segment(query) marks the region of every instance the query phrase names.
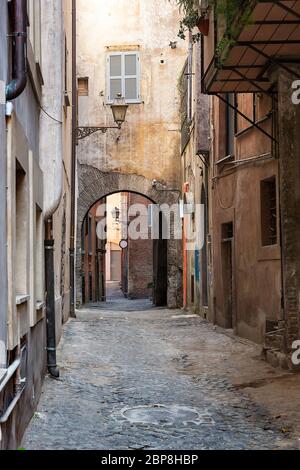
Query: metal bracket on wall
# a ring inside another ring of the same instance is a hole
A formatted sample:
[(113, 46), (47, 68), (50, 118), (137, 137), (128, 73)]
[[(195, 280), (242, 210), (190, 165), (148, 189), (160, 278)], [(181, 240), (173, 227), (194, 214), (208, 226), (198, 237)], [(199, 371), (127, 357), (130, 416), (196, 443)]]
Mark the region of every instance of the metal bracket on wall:
[[(251, 42), (243, 41), (239, 41), (235, 44), (238, 46), (246, 46), (248, 47), (258, 54), (261, 55), (271, 63), (272, 63), (295, 77), (295, 78), (300, 79), (300, 75), (288, 66), (284, 65), (282, 60), (278, 60), (275, 58), (265, 53), (264, 51), (253, 45), (253, 41)], [(298, 40), (294, 40), (296, 41), (287, 41), (284, 43), (289, 44), (295, 44), (300, 45), (300, 41)], [(264, 41), (260, 44), (263, 45), (267, 46), (271, 44), (272, 44), (272, 42), (270, 41)], [(273, 42), (274, 45), (276, 43), (281, 44), (282, 40), (280, 41), (279, 41)]]
[(300, 19), (300, 17), (299, 13), (294, 10), (288, 6), (284, 4), (283, 4), (281, 0), (267, 0), (271, 2), (271, 3), (275, 3), (277, 6), (282, 8), (283, 9), (288, 13), (294, 16), (299, 19)]
[(277, 143), (277, 141), (274, 137), (259, 126), (256, 122), (252, 120), (238, 109), (237, 106), (235, 106), (228, 101), (227, 99), (223, 98), (220, 94), (216, 93), (216, 95), (219, 99), (225, 103), (232, 109), (236, 112), (247, 121), (254, 127), (256, 128), (271, 140), (273, 141), (271, 142)]
[(104, 134), (106, 133), (108, 129), (116, 129), (120, 130), (120, 128), (119, 126), (115, 126), (107, 127), (101, 126), (103, 127), (78, 127), (76, 130), (76, 134), (77, 140), (81, 140), (97, 132), (101, 132), (100, 131)]

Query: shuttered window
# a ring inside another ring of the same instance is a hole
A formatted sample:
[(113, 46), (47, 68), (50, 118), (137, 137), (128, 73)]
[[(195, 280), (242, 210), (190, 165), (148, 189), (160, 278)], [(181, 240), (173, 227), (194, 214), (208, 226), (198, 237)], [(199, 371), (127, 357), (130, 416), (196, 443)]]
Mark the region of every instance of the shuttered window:
[(109, 103), (113, 102), (117, 94), (121, 94), (125, 98), (128, 103), (133, 103), (140, 102), (140, 61), (138, 53), (127, 52), (125, 53), (116, 53), (108, 55), (108, 91), (107, 98)]
[(236, 98), (235, 94), (231, 93), (227, 93), (226, 117), (226, 156), (234, 156), (235, 152), (235, 134), (237, 130), (237, 112), (232, 108), (236, 106)]

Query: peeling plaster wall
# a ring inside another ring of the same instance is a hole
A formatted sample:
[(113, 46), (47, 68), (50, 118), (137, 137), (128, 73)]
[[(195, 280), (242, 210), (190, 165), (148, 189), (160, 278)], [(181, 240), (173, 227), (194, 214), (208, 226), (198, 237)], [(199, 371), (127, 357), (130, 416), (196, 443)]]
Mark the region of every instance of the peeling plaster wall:
[[(44, 179), (44, 218), (50, 217), (55, 212), (59, 205), (62, 193), (62, 124), (58, 123), (62, 121), (63, 95), (63, 49), (64, 45), (63, 34), (62, 0), (43, 0), (43, 6), (41, 10), (41, 22), (43, 33), (41, 40), (41, 46), (43, 61), (43, 72), (44, 84), (42, 96), (42, 104), (49, 114), (54, 117), (57, 121), (42, 112), (40, 118), (40, 163), (43, 173), (47, 175)], [(53, 21), (48, 21), (50, 17)]]
[[(209, 100), (208, 96), (201, 93), (201, 48), (199, 43), (193, 45), (191, 52), (192, 75), (186, 78), (191, 81), (192, 98), (191, 101), (191, 112), (192, 122), (190, 128), (190, 138), (181, 156), (182, 174), (182, 185), (189, 182), (189, 190), (193, 195), (194, 204), (202, 204), (201, 196), (203, 187), (208, 193), (207, 180), (207, 173), (209, 170), (206, 166), (203, 160), (209, 154)], [(193, 250), (187, 250), (187, 257), (186, 278), (187, 286), (187, 306), (196, 312), (205, 316), (208, 312), (208, 306), (203, 297), (203, 289), (205, 272), (202, 272), (203, 242), (207, 244), (207, 240), (202, 240), (202, 234), (204, 237), (204, 232), (202, 224), (202, 220), (195, 217), (186, 221), (186, 227), (187, 233), (197, 232), (198, 236)], [(199, 154), (205, 155), (200, 159)]]
[[(278, 172), (278, 162), (275, 158), (241, 166), (225, 177), (217, 163), (225, 155), (225, 131), (224, 120), (225, 106), (217, 98), (213, 98), (214, 128), (214, 151), (212, 157), (212, 176), (219, 176), (219, 180), (214, 180), (212, 187), (211, 211), (212, 211), (214, 303), (214, 310), (208, 318), (224, 328), (233, 327), (236, 334), (261, 344), (265, 341), (266, 320), (281, 321), (281, 259), (279, 213), (277, 220), (277, 244), (268, 246), (262, 246), (261, 227), (261, 181), (276, 176), (277, 192), (279, 183)], [(273, 151), (270, 140), (259, 131), (249, 127), (247, 122), (238, 115), (238, 130), (249, 128), (247, 132), (236, 139), (235, 148), (236, 161)], [(222, 224), (233, 223), (234, 233), (232, 269), (233, 285), (231, 313), (228, 308), (228, 271), (223, 267), (227, 265), (222, 232)], [(257, 120), (268, 114), (272, 104), (267, 95), (261, 95), (257, 103)], [(238, 98), (239, 109), (251, 117), (252, 105), (252, 95), (240, 94)], [(271, 132), (271, 123), (267, 122), (265, 129)], [(277, 194), (277, 205), (279, 208), (279, 194)]]
[[(4, 355), (8, 351), (8, 360), (10, 365), (18, 352), (15, 348), (20, 346), (21, 338), (27, 338), (27, 355), (26, 387), (20, 400), (1, 430), (0, 449), (14, 449), (19, 445), (23, 433), (36, 408), (41, 390), (41, 384), (45, 368), (45, 339), (46, 327), (42, 309), (37, 312), (36, 301), (43, 301), (36, 294), (35, 276), (37, 264), (43, 273), (43, 263), (42, 258), (36, 263), (37, 258), (41, 253), (37, 240), (35, 213), (37, 204), (43, 210), (43, 179), (39, 164), (39, 122), (40, 110), (35, 96), (40, 94), (41, 81), (36, 72), (37, 65), (34, 59), (32, 44), (28, 40), (28, 62), (29, 76), (26, 89), (13, 103), (12, 116), (5, 119), (5, 106), (0, 102), (0, 212), (1, 224), (0, 231), (0, 287), (1, 309), (5, 309), (5, 320), (8, 331), (0, 325), (0, 333), (8, 337)], [(11, 39), (8, 35), (8, 4), (3, 0), (0, 4), (0, 79), (7, 84), (11, 77)], [(7, 407), (15, 393), (12, 377), (0, 395), (0, 404), (1, 414)], [(17, 174), (17, 168), (22, 168), (23, 174), (21, 179)], [(18, 303), (17, 295), (24, 296), (24, 302)], [(8, 256), (1, 251), (3, 245)]]
[[(42, 121), (46, 125), (40, 127), (41, 111), (37, 100), (42, 101), (42, 77), (44, 72), (46, 92), (49, 101), (43, 103), (50, 115), (60, 118), (63, 92), (63, 66), (64, 42), (61, 34), (57, 34), (57, 20), (46, 7), (54, 7), (54, 2), (41, 0), (42, 17), (50, 29), (42, 28), (43, 53), (38, 64), (31, 40), (34, 34), (29, 34), (28, 47), (28, 82), (25, 90), (13, 103), (12, 116), (5, 119), (5, 106), (0, 103), (0, 290), (0, 347), (6, 336), (2, 321), (8, 325), (7, 348), (9, 352), (14, 351), (9, 355), (10, 364), (17, 353), (15, 349), (26, 336), (28, 349), (26, 379), (26, 387), (22, 396), (6, 424), (2, 426), (2, 438), (0, 438), (0, 449), (14, 449), (19, 446), (23, 434), (36, 408), (46, 367), (46, 332), (45, 309), (42, 305), (45, 299), (44, 282), (44, 233), (43, 220), (44, 200), (48, 211), (54, 195), (58, 205), (57, 183), (61, 176), (62, 168), (57, 171), (56, 175), (49, 177), (49, 167), (54, 168), (53, 161), (56, 157), (64, 155), (64, 192), (68, 197), (62, 200), (54, 219), (56, 287), (59, 294), (62, 288), (63, 297), (59, 298), (57, 311), (58, 339), (61, 331), (62, 318), (67, 319), (69, 294), (68, 245), (64, 245), (63, 238), (64, 212), (68, 221), (70, 208), (69, 193), (71, 123), (70, 118), (71, 110), (64, 109), (63, 114), (64, 126), (53, 121), (43, 113)], [(9, 81), (11, 73), (9, 46), (12, 38), (7, 37), (7, 19), (8, 13), (7, 2), (0, 1), (0, 80)], [(54, 0), (57, 8), (63, 3), (66, 35), (70, 44), (70, 26), (71, 0)], [(14, 394), (13, 377), (0, 395), (0, 409), (5, 411)], [(54, 67), (56, 79), (59, 75), (59, 88), (54, 89), (49, 81), (48, 70), (54, 76)], [(54, 125), (64, 129), (65, 142), (52, 130)], [(53, 52), (47, 48), (48, 35), (57, 36), (51, 38), (53, 47), (59, 48)], [(34, 0), (33, 5), (36, 19), (39, 15), (38, 2)], [(40, 167), (41, 159), (45, 164), (45, 158), (48, 162), (43, 167), (44, 175)], [(42, 133), (46, 147), (39, 145)], [(17, 172), (18, 167), (23, 169), (22, 179)], [(32, 21), (28, 31), (32, 33), (34, 22)], [(69, 240), (68, 227), (64, 235)], [(7, 264), (5, 254), (3, 248), (7, 249)], [(22, 302), (15, 296), (23, 296)], [(58, 102), (58, 108), (51, 107)], [(62, 21), (61, 13), (58, 20)], [(68, 75), (71, 82), (70, 70)], [(61, 283), (62, 273), (64, 278)], [(60, 114), (56, 114), (57, 108)]]
[[(71, 147), (72, 125), (72, 106), (62, 106), (63, 91), (67, 91), (70, 103), (71, 101), (72, 77), (72, 7), (72, 0), (63, 0), (62, 5), (63, 20), (60, 33), (57, 33), (57, 27), (54, 23), (49, 30), (59, 35), (56, 39), (58, 50), (61, 54), (60, 60), (63, 65), (62, 69), (57, 68), (57, 78), (56, 82), (61, 84), (56, 91), (48, 93), (49, 100), (54, 101), (55, 107), (50, 109), (59, 109), (63, 123), (62, 127), (53, 121), (49, 123), (44, 122), (44, 127), (47, 123), (56, 132), (59, 154), (55, 155), (52, 143), (45, 132), (44, 145), (47, 151), (46, 156), (50, 156), (50, 161), (44, 163), (48, 169), (53, 158), (59, 156), (61, 161), (57, 162), (58, 168), (53, 165), (51, 177), (46, 187), (45, 195), (47, 207), (59, 204), (53, 216), (53, 235), (55, 242), (54, 260), (55, 270), (56, 328), (56, 337), (58, 343), (62, 334), (62, 325), (68, 320), (70, 312), (70, 268), (69, 261), (71, 204)], [(66, 62), (66, 77), (64, 77), (64, 59)], [(46, 60), (51, 63), (51, 57)], [(58, 199), (59, 193), (62, 197)], [(50, 188), (55, 188), (55, 192)], [(58, 41), (61, 36), (61, 42)]]
[[(115, 171), (122, 173), (139, 174), (149, 179), (156, 179), (167, 182), (172, 187), (180, 184), (180, 145), (179, 99), (177, 87), (177, 76), (184, 64), (187, 48), (186, 43), (178, 38), (179, 15), (177, 5), (159, 0), (89, 0), (89, 2), (78, 0), (78, 77), (89, 77), (89, 97), (79, 97), (79, 126), (104, 124), (114, 125), (110, 107), (106, 105), (107, 87), (106, 81), (107, 45), (116, 50), (126, 50), (130, 47), (140, 52), (141, 68), (141, 103), (130, 105), (126, 122), (121, 131), (109, 130), (107, 134), (96, 134), (79, 143), (78, 156), (80, 164), (87, 164), (106, 172)], [(176, 49), (171, 49), (169, 45), (170, 41), (178, 41)]]
[[(79, 126), (114, 125), (111, 109), (107, 102), (107, 55), (109, 51), (118, 52), (135, 51), (140, 53), (141, 81), (141, 103), (129, 105), (126, 121), (121, 130), (108, 130), (107, 134), (97, 133), (79, 142), (77, 155), (79, 164), (78, 174), (79, 186), (78, 213), (78, 227), (81, 227), (82, 220), (90, 206), (97, 200), (96, 195), (106, 196), (115, 186), (122, 191), (137, 191), (146, 196), (152, 192), (151, 183), (154, 178), (172, 189), (179, 189), (181, 185), (180, 174), (180, 128), (178, 75), (184, 64), (187, 52), (187, 43), (177, 37), (180, 18), (177, 4), (158, 0), (88, 0), (78, 0), (77, 25), (78, 52), (77, 63), (77, 77), (89, 77), (89, 95), (78, 97), (79, 113)], [(168, 305), (173, 307), (179, 304), (181, 276), (180, 271), (180, 243), (171, 240), (168, 244)], [(166, 202), (168, 198), (174, 203), (178, 200), (178, 193), (161, 192), (155, 194), (153, 200)], [(77, 271), (77, 302), (80, 302), (80, 279)], [(174, 50), (170, 46), (170, 41), (177, 41), (177, 46)], [(80, 258), (80, 232), (77, 244)], [(99, 177), (101, 181), (98, 189)]]
[(7, 7), (6, 2), (0, 2), (0, 88), (0, 174), (0, 218), (1, 222), (0, 229), (0, 312), (0, 369), (6, 365), (6, 340), (7, 330), (6, 326), (7, 320), (7, 274), (6, 235), (6, 151), (6, 131), (4, 94), (7, 70), (7, 42), (6, 38), (7, 28)]

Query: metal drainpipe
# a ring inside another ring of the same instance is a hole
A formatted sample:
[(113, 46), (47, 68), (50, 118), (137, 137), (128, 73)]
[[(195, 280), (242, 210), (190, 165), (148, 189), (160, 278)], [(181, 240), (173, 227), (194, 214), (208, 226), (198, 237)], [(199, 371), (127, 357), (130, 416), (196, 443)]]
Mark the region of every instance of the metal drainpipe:
[(54, 378), (59, 378), (59, 370), (57, 366), (56, 355), (56, 333), (55, 310), (55, 297), (54, 274), (54, 241), (52, 235), (52, 221), (51, 219), (46, 222), (45, 258), (46, 276), (46, 308), (47, 330), (47, 365), (49, 374)]
[(12, 12), (12, 33), (13, 41), (12, 64), (12, 80), (6, 87), (6, 98), (8, 102), (18, 97), (25, 89), (27, 82), (27, 0), (12, 0), (11, 4)]
[[(183, 222), (183, 308), (186, 309), (188, 305), (188, 272), (188, 267), (187, 248), (187, 237), (186, 239), (187, 233), (187, 227), (186, 218), (184, 215)], [(183, 186), (183, 192), (184, 194), (189, 192), (189, 182), (185, 182)]]
[(75, 224), (76, 216), (75, 218), (76, 204), (75, 194), (76, 188), (76, 152), (77, 140), (76, 136), (77, 120), (77, 99), (76, 56), (77, 52), (76, 43), (76, 0), (72, 0), (72, 159), (71, 182), (71, 208), (70, 239), (70, 293), (71, 297), (70, 302), (70, 316), (74, 318), (76, 317), (75, 312)]

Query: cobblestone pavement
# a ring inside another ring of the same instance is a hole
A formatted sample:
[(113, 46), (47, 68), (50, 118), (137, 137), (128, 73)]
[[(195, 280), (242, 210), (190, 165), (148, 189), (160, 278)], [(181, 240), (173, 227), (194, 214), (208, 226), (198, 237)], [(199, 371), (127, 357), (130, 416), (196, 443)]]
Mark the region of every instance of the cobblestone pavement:
[(247, 392), (249, 379), (263, 380), (267, 377), (282, 377), (282, 372), (275, 372), (260, 359), (258, 348), (250, 343), (233, 338), (194, 315), (184, 315), (181, 310), (153, 309), (148, 301), (130, 301), (114, 296), (108, 303), (78, 311), (77, 319), (71, 321), (65, 326), (63, 339), (59, 348), (60, 380), (46, 379), (40, 404), (24, 438), (23, 447), (36, 450), (51, 449), (169, 449), (260, 449), (297, 448), (295, 437), (285, 429), (279, 417), (273, 416), (271, 410), (251, 399)]

